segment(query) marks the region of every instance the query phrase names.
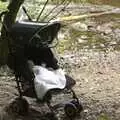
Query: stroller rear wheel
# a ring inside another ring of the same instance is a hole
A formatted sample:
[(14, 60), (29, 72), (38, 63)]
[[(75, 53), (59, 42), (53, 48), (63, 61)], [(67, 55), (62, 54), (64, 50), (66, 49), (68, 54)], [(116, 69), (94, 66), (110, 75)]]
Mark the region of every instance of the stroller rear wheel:
[(10, 105), (11, 109), (12, 107), (12, 112), (13, 112), (19, 115), (23, 115), (23, 116), (28, 114), (29, 110), (29, 105), (26, 99), (25, 98), (21, 98), (19, 97), (15, 99)]

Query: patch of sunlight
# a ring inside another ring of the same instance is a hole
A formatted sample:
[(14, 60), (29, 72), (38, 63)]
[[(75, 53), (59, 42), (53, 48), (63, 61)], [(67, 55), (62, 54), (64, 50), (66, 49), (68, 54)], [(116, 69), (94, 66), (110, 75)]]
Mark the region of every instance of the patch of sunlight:
[(71, 44), (69, 44), (69, 40), (61, 40), (59, 43), (59, 45), (57, 47), (58, 52), (60, 53), (64, 53), (65, 50), (69, 50), (71, 48)]
[(3, 12), (1, 11), (6, 10), (7, 4), (7, 2), (5, 2), (5, 3), (0, 1), (0, 12)]

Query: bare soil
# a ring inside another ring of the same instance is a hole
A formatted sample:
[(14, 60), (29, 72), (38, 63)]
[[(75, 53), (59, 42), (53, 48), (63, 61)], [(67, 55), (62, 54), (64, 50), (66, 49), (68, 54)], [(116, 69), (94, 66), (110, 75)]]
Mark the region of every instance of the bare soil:
[[(68, 61), (65, 63), (69, 63), (68, 68), (71, 70), (69, 74), (76, 80), (76, 84), (74, 87), (74, 89), (84, 107), (84, 111), (82, 112), (80, 117), (76, 118), (76, 120), (80, 120), (78, 119), (85, 120), (119, 120), (120, 118), (120, 70), (120, 53), (118, 52), (111, 52), (107, 53), (99, 52), (79, 52), (78, 54), (70, 55), (65, 55), (64, 57), (64, 61)], [(16, 97), (17, 89), (16, 91), (14, 77), (12, 76), (7, 76), (5, 75), (0, 77), (0, 102), (1, 116), (1, 120), (9, 120), (7, 119), (16, 120), (25, 120), (30, 119), (28, 120), (48, 119), (50, 119), (46, 117), (45, 119), (45, 113), (49, 112), (49, 109), (43, 104), (37, 104), (35, 101), (28, 99), (31, 108), (30, 111), (29, 115), (25, 116), (26, 117), (20, 116), (16, 116), (14, 112), (11, 118), (11, 113), (5, 111), (6, 106), (9, 106), (9, 102)], [(62, 116), (64, 115), (63, 110), (58, 111), (59, 120), (60, 119), (66, 119)], [(56, 101), (58, 100), (56, 97)]]

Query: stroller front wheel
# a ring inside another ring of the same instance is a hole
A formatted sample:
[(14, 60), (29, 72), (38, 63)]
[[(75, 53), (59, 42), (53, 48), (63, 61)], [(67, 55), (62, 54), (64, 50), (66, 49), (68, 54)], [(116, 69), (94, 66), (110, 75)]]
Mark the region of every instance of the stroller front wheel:
[(74, 104), (70, 102), (70, 103), (65, 104), (64, 110), (66, 115), (68, 116), (66, 117), (74, 118), (76, 116), (77, 112), (77, 107), (74, 105), (76, 104)]

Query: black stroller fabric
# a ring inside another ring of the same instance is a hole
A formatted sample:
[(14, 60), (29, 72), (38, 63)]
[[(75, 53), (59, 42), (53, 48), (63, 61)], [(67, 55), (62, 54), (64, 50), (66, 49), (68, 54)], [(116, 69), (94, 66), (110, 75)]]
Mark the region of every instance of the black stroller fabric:
[[(48, 66), (46, 67), (51, 67), (54, 69), (58, 69), (57, 60), (54, 56), (50, 48), (48, 47), (40, 46), (42, 45), (42, 43), (38, 43), (41, 45), (39, 46), (36, 44), (38, 44), (36, 41), (39, 39), (34, 36), (36, 32), (40, 36), (39, 41), (41, 42), (41, 40), (44, 41), (51, 42), (47, 44), (51, 44), (52, 42), (56, 36), (60, 28), (60, 23), (44, 23), (26, 22), (20, 22), (22, 23), (17, 22), (9, 29), (11, 38), (15, 41), (14, 50), (11, 50), (8, 57), (8, 65), (14, 72), (18, 74), (22, 74), (22, 75), (26, 80), (30, 80), (31, 77), (32, 79), (31, 70), (29, 69), (28, 60), (29, 60), (33, 61), (35, 65), (40, 65), (43, 63), (44, 63)], [(35, 44), (28, 42), (32, 39), (32, 42), (33, 40)]]
[(44, 23), (28, 22), (16, 22), (16, 23), (12, 25), (11, 29), (9, 30), (10, 32), (11, 37), (15, 40), (16, 45), (22, 46), (27, 45), (36, 46), (45, 47), (43, 46), (46, 42), (46, 44), (51, 44), (60, 29), (61, 24), (56, 22), (54, 23)]

